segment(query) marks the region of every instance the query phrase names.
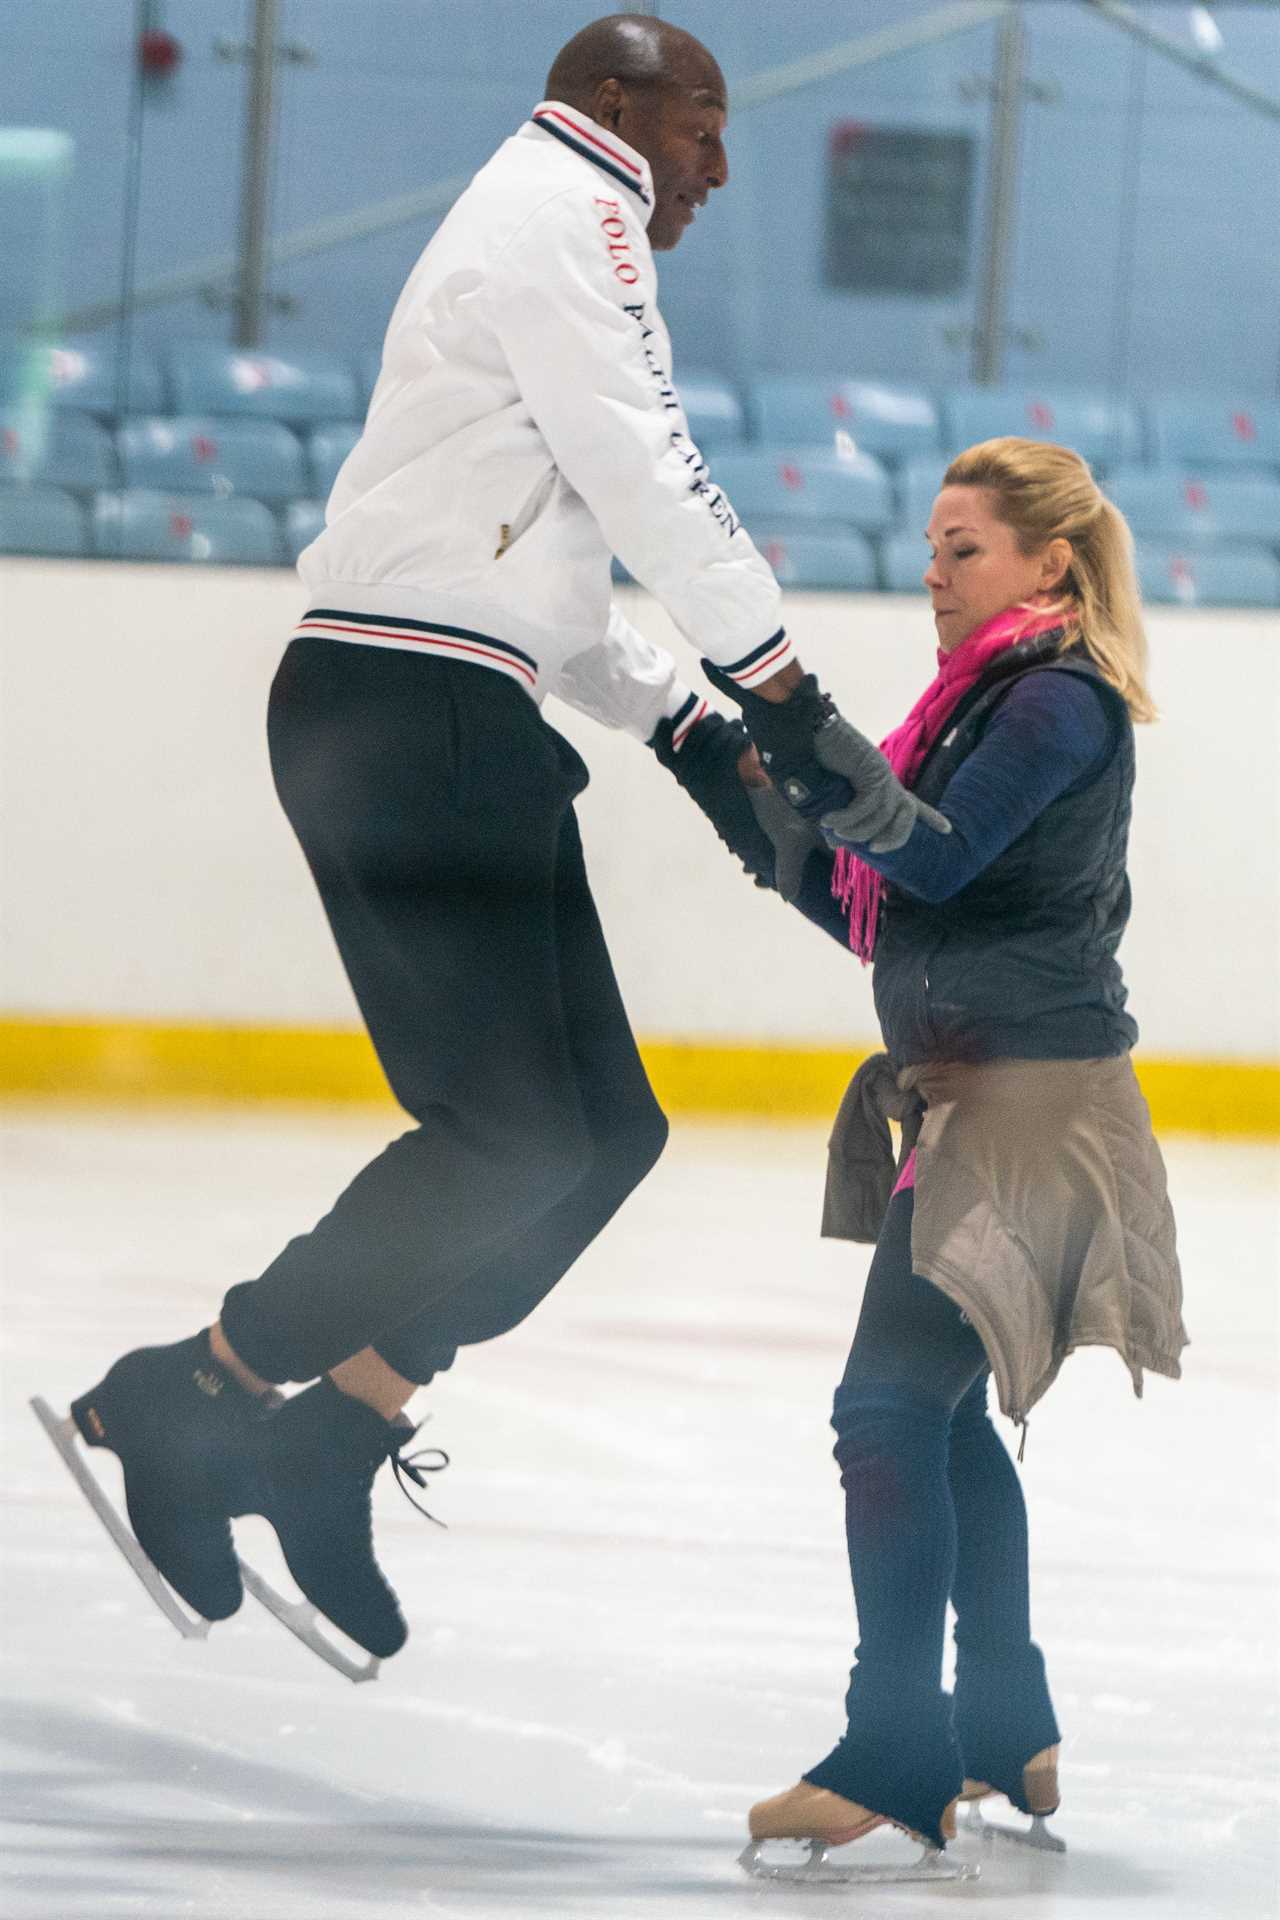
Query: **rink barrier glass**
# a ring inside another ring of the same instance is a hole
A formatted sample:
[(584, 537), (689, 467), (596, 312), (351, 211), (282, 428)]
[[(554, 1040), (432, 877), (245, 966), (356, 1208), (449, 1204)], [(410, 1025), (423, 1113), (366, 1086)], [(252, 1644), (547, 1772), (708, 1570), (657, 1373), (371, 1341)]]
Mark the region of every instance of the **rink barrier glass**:
[[(781, 453), (789, 473), (779, 503), (737, 504), (788, 587), (917, 589), (922, 563), (900, 570), (890, 531), (924, 525), (905, 495), (905, 468), (996, 432), (1030, 432), (1075, 444), (1110, 477), (1118, 465), (1175, 465), (1196, 501), (1144, 562), (1147, 597), (1172, 604), (1280, 607), (1280, 544), (1273, 511), (1258, 530), (1231, 529), (1201, 497), (1223, 467), (1280, 478), (1275, 372), (1280, 332), (1280, 251), (1250, 243), (1280, 156), (1279, 19), (1273, 0), (1214, 0), (1213, 8), (991, 0), (825, 0), (806, 7), (682, 0), (678, 20), (716, 52), (730, 86), (731, 193), (662, 270), (662, 302), (694, 436), (713, 459)], [(589, 18), (578, 0), (438, 0), (426, 32), (422, 0), (371, 0), (378, 28), (353, 37), (350, 9), (325, 0), (199, 0), (138, 35), (158, 0), (7, 0), (0, 31), (0, 552), (282, 567), (311, 536), (332, 473), (314, 430), (363, 417), (389, 315), (414, 259), (475, 171), (527, 116), (554, 49)], [(293, 495), (214, 453), (208, 420), (249, 414), (275, 422), (307, 475)], [(195, 447), (196, 483), (133, 480), (118, 468), (139, 415)], [(847, 487), (834, 525), (803, 524), (812, 482), (793, 483), (797, 455), (869, 460), (870, 500)], [(89, 415), (106, 436), (110, 480), (77, 462), (66, 442)]]
[[(392, 1104), (369, 1039), (359, 1031), (112, 1021), (85, 1022), (0, 1019), (0, 1096), (48, 1096), (107, 1101), (222, 1100)], [(843, 1049), (641, 1039), (642, 1054), (660, 1104), (672, 1115), (733, 1120), (816, 1122), (832, 1117), (851, 1075), (873, 1047), (869, 1041)], [(1242, 1138), (1280, 1138), (1280, 1063), (1229, 1059), (1137, 1057), (1134, 1064), (1157, 1130)]]

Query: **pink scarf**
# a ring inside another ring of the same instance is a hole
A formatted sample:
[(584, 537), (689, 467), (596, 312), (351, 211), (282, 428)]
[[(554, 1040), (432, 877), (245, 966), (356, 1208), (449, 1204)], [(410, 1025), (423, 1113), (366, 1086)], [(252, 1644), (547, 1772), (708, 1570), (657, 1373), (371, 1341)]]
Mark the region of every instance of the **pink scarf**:
[[(940, 737), (952, 712), (997, 655), (1016, 643), (1068, 624), (1062, 609), (1042, 614), (1023, 606), (1005, 610), (974, 630), (951, 654), (938, 650), (939, 672), (900, 725), (881, 742), (879, 747), (902, 784), (910, 790), (931, 748)], [(837, 851), (832, 891), (848, 912), (850, 946), (866, 965), (874, 955), (883, 882), (881, 874), (846, 847)]]

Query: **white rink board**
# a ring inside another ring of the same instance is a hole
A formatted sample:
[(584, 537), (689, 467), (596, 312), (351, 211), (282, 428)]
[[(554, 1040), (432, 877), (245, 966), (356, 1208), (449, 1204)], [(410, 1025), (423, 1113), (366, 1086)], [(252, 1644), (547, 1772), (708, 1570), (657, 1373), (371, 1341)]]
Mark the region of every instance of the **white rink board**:
[[(292, 574), (0, 559), (5, 904), (0, 929), (0, 1014), (354, 1026), (356, 1014), (309, 881), (270, 787), (263, 719), (267, 687), (301, 597)], [(1145, 1051), (1158, 1056), (1264, 1058), (1280, 1056), (1280, 909), (1274, 879), (1280, 857), (1280, 786), (1274, 778), (1280, 716), (1280, 620), (1275, 615), (1161, 610), (1149, 619), (1163, 725), (1143, 731), (1132, 851), (1135, 915), (1123, 952)], [(546, 712), (582, 749), (594, 776), (580, 807), (596, 893), (635, 1027), (644, 1036), (844, 1045), (875, 1040), (868, 979), (853, 961), (772, 897), (757, 895), (677, 788), (640, 746), (550, 703)], [(877, 737), (902, 717), (932, 671), (932, 631), (924, 599), (792, 595), (786, 611), (804, 660), (822, 674), (853, 720)], [(623, 595), (640, 626), (665, 639), (672, 631), (652, 601)], [(692, 650), (675, 640), (690, 677), (701, 684)]]
[[(735, 1866), (747, 1806), (823, 1756), (836, 1735), (854, 1631), (827, 1414), (856, 1313), (867, 1252), (816, 1240), (823, 1133), (678, 1127), (666, 1157), (607, 1232), (524, 1328), (464, 1358), (414, 1403), (433, 1417), (421, 1438), (453, 1453), (428, 1500), (450, 1531), (430, 1527), (387, 1484), (376, 1499), (377, 1533), (414, 1631), (374, 1685), (352, 1689), (250, 1605), (202, 1644), (179, 1640), (108, 1543), (24, 1402), (41, 1391), (61, 1410), (124, 1346), (182, 1336), (210, 1317), (227, 1281), (256, 1271), (385, 1138), (385, 1115), (65, 1113), (11, 1109), (3, 1148), (4, 1316), (0, 1750), (7, 1770), (0, 1912), (16, 1920), (754, 1920), (1275, 1920), (1275, 1154), (1256, 1147), (1170, 1143), (1192, 1339), (1181, 1384), (1152, 1379), (1140, 1405), (1113, 1355), (1077, 1354), (1032, 1420), (1023, 1475), (1031, 1513), (1034, 1626), (1047, 1651), (1063, 1734), (1063, 1858), (1010, 1854), (965, 1889), (793, 1890), (749, 1884)], [(242, 1529), (269, 1572), (269, 1537)]]

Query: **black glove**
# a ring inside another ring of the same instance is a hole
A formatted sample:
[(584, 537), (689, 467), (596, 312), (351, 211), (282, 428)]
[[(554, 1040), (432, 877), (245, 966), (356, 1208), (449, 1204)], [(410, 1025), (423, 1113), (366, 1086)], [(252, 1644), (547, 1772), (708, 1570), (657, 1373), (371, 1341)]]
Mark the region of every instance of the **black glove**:
[(815, 675), (806, 675), (784, 702), (773, 702), (739, 686), (713, 662), (704, 658), (701, 664), (708, 679), (741, 707), (746, 725), (767, 772), (785, 798), (805, 818), (816, 819), (833, 810), (847, 806), (854, 796), (846, 779), (824, 767), (816, 752), (815, 734), (840, 720), (832, 698), (820, 692)]
[(751, 744), (744, 725), (711, 711), (692, 727), (679, 751), (673, 747), (673, 721), (662, 719), (649, 742), (657, 757), (707, 817), (721, 839), (760, 888), (773, 888), (775, 877), (774, 845), (758, 823), (745, 787), (737, 771), (738, 761)]

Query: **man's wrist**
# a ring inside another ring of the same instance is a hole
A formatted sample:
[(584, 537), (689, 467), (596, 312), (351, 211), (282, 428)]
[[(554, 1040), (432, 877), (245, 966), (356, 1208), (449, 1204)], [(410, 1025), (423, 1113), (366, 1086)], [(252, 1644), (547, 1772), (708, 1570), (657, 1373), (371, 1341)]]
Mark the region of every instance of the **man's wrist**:
[(753, 742), (749, 743), (736, 762), (738, 776), (744, 787), (750, 789), (768, 787), (771, 783), (760, 759), (758, 751)]
[(787, 700), (804, 679), (804, 670), (797, 659), (793, 658), (776, 674), (756, 686), (753, 690), (756, 695), (774, 704), (781, 704)]

